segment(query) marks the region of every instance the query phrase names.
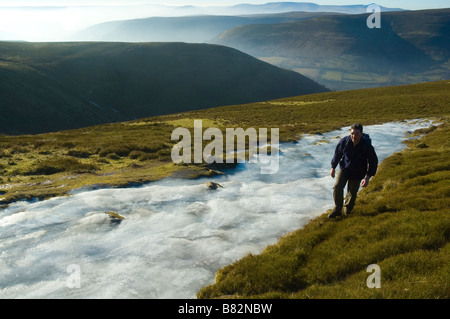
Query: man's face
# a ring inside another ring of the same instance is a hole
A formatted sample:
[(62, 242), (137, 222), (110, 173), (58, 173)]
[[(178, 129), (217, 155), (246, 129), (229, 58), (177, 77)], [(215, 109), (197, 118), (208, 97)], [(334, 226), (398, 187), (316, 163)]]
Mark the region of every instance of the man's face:
[(356, 145), (360, 142), (362, 135), (363, 135), (361, 131), (357, 129), (352, 129), (350, 134), (352, 142)]

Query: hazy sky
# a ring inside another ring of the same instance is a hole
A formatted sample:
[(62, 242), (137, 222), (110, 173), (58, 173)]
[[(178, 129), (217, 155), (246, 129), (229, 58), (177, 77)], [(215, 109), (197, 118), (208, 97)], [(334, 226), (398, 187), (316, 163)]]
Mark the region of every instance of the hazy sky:
[[(184, 5), (203, 6), (229, 6), (243, 3), (254, 4), (262, 4), (270, 2), (285, 2), (270, 0), (220, 0), (216, 1), (200, 0), (82, 0), (0, 0), (0, 40), (54, 41), (58, 41), (65, 38), (71, 33), (91, 25), (107, 21), (142, 18), (161, 15), (166, 15), (167, 9), (156, 6), (135, 6), (144, 4), (149, 5), (180, 6)], [(380, 0), (375, 3), (384, 7), (408, 9), (412, 10), (442, 8), (450, 8), (450, 0), (409, 1), (405, 0)], [(345, 0), (336, 1), (318, 0), (309, 2), (316, 3), (320, 5), (350, 5), (361, 4), (366, 5), (375, 1)]]
[[(0, 0), (0, 6), (19, 6), (24, 5), (33, 6), (48, 5), (52, 6), (79, 5), (119, 5), (144, 4), (183, 5), (206, 5), (210, 6), (217, 5), (233, 5), (242, 3), (259, 4), (271, 2), (284, 2), (286, 1), (266, 0), (219, 0), (217, 1), (205, 0), (132, 0), (128, 1), (124, 0), (13, 0)], [(421, 0), (384, 0), (380, 1), (346, 0), (335, 1), (325, 0), (305, 1), (303, 2), (310, 2), (322, 5), (341, 5), (364, 4), (369, 4), (373, 2), (381, 6), (408, 9), (416, 10), (417, 9), (444, 8), (450, 7), (450, 3), (449, 0), (429, 0), (425, 1)], [(302, 2), (293, 0), (292, 2)]]

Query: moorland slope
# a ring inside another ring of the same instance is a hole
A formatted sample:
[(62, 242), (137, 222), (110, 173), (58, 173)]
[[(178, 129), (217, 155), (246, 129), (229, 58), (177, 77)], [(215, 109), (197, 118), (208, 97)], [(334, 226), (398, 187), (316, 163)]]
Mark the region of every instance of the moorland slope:
[(284, 70), (227, 47), (203, 44), (169, 43), (38, 43), (0, 42), (0, 133), (7, 134), (39, 133), (84, 127), (92, 125), (130, 120), (151, 116), (233, 104), (238, 104), (327, 91), (324, 87), (294, 71)]

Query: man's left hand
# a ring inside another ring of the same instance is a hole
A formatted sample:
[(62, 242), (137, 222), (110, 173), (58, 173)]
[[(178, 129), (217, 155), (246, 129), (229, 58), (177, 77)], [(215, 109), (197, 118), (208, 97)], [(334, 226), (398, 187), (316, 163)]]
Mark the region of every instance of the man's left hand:
[(370, 177), (366, 177), (365, 180), (364, 178), (361, 184), (362, 187), (367, 187), (369, 185)]

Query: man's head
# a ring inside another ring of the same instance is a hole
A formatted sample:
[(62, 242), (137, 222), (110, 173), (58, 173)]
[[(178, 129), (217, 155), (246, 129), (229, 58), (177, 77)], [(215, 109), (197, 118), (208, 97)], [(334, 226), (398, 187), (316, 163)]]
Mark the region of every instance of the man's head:
[(362, 124), (358, 123), (351, 125), (351, 133), (350, 135), (353, 143), (356, 145), (359, 143), (363, 135), (363, 128)]

